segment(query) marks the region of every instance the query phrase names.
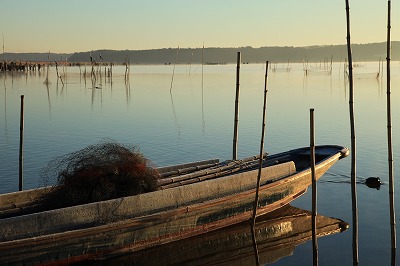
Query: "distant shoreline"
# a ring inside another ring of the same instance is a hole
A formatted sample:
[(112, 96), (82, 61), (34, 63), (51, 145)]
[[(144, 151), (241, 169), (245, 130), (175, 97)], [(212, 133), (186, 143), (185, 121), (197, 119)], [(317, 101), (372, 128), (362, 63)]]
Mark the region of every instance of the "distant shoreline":
[[(227, 48), (179, 48), (167, 48), (147, 50), (99, 50), (83, 52), (67, 53), (8, 53), (0, 54), (0, 61), (27, 62), (49, 62), (88, 63), (92, 60), (97, 63), (132, 64), (196, 64), (200, 63), (209, 64), (227, 64), (236, 62), (236, 55), (239, 50), (242, 54), (242, 61), (246, 63), (261, 63), (267, 61), (278, 63), (291, 62), (289, 63), (310, 62), (344, 62), (347, 54), (346, 46), (344, 45), (331, 45), (299, 47), (265, 47), (255, 48), (249, 47)], [(352, 44), (353, 60), (362, 62), (385, 60), (386, 56), (386, 42), (381, 43), (359, 44)], [(395, 40), (392, 44), (392, 60), (400, 60), (400, 42)]]

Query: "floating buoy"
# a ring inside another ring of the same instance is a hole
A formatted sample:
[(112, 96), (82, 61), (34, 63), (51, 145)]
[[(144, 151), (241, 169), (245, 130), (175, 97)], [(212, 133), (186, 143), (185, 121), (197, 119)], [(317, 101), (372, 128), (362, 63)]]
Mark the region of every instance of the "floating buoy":
[(370, 188), (375, 188), (379, 190), (382, 183), (379, 177), (370, 177), (365, 180), (365, 184)]

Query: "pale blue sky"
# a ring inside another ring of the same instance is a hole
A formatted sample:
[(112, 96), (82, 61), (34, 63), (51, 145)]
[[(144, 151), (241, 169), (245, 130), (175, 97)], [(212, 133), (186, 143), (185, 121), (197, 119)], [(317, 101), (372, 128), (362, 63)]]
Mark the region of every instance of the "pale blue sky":
[[(0, 31), (4, 36), (5, 52), (64, 52), (87, 51), (100, 49), (131, 50), (177, 47), (201, 47), (204, 43), (205, 47), (278, 46), (299, 46), (341, 44), (346, 43), (345, 0), (224, 0), (58, 0), (0, 0)], [(387, 0), (350, 0), (352, 43), (382, 42), (386, 40), (387, 14)], [(392, 40), (399, 40), (400, 31), (399, 26), (400, 6), (395, 0), (392, 4)]]

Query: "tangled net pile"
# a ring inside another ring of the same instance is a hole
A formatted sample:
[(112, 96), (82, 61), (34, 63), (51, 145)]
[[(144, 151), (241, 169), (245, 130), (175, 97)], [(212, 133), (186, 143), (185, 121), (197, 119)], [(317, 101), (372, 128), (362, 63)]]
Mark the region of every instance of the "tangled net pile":
[(148, 166), (149, 162), (138, 150), (135, 146), (129, 147), (113, 142), (108, 141), (103, 143), (89, 146), (83, 149), (54, 159), (42, 170), (41, 177), (48, 182), (56, 178), (57, 184), (51, 192), (42, 196), (40, 202), (42, 206), (51, 209), (66, 207), (71, 206), (138, 194), (157, 190), (157, 183), (158, 175), (157, 171)]

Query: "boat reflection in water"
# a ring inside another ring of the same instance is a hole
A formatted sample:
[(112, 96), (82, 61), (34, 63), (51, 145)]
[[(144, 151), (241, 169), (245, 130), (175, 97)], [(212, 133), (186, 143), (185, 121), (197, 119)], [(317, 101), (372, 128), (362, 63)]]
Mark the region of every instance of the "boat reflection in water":
[[(256, 256), (254, 252), (254, 247), (251, 227), (249, 221), (239, 224), (198, 236), (151, 248), (115, 258), (95, 262), (100, 265), (169, 265), (173, 264), (180, 265), (202, 265), (206, 264), (225, 265), (256, 265)], [(281, 258), (291, 255), (296, 247), (298, 245), (312, 239), (311, 212), (288, 205), (268, 214), (258, 217), (255, 228), (255, 233), (260, 264), (266, 264), (275, 262)], [(317, 236), (320, 237), (342, 232), (348, 229), (349, 224), (339, 219), (317, 215)]]

